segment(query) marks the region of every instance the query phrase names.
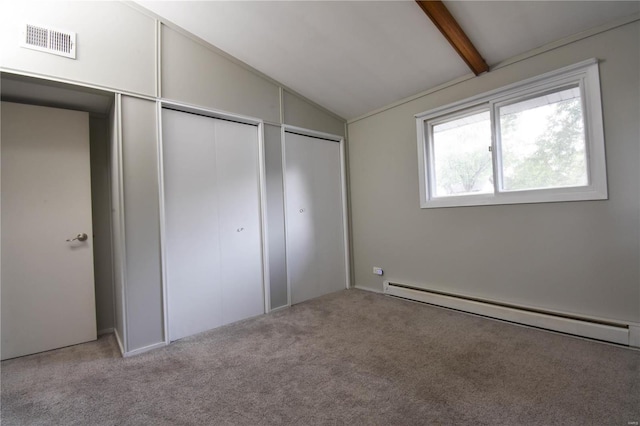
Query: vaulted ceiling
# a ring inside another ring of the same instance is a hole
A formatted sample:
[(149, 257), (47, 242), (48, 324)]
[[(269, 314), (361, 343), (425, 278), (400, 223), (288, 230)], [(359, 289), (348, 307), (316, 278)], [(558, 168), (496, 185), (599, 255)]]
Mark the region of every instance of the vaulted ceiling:
[[(470, 70), (415, 1), (152, 1), (137, 1), (140, 5), (194, 34), (346, 119), (351, 119), (409, 96), (468, 74)], [(489, 66), (557, 40), (640, 12), (640, 1), (444, 1), (447, 7)]]

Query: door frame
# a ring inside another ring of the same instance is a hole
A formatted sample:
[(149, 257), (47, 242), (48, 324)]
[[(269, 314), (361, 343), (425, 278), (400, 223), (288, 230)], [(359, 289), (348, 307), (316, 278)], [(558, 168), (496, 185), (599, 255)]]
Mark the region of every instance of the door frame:
[(262, 276), (262, 293), (265, 314), (271, 312), (270, 299), (269, 256), (268, 247), (267, 210), (264, 135), (264, 120), (207, 108), (197, 107), (187, 104), (167, 99), (160, 99), (156, 102), (157, 126), (158, 171), (159, 193), (160, 231), (161, 279), (163, 300), (164, 320), (163, 324), (165, 344), (170, 344), (169, 325), (169, 318), (166, 252), (166, 226), (165, 203), (164, 167), (162, 109), (166, 108), (182, 112), (195, 114), (216, 119), (226, 120), (249, 125), (256, 126), (258, 135), (258, 156), (259, 194)]
[(281, 127), (282, 178), (283, 180), (283, 194), (285, 230), (285, 259), (287, 278), (287, 306), (291, 306), (292, 297), (291, 280), (291, 275), (289, 269), (289, 250), (288, 246), (289, 236), (287, 211), (286, 152), (286, 142), (285, 133), (289, 132), (339, 143), (340, 149), (341, 174), (342, 206), (343, 237), (345, 253), (345, 289), (351, 288), (350, 257), (350, 241), (349, 237), (350, 233), (348, 217), (348, 206), (346, 172), (346, 156), (345, 137), (341, 136), (284, 124)]

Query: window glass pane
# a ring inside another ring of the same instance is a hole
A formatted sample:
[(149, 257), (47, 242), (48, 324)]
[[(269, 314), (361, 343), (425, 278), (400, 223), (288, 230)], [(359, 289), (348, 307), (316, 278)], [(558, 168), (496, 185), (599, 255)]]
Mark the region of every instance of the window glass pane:
[(490, 115), (489, 111), (484, 111), (431, 126), (432, 127), (433, 153), (433, 163), (435, 178), (435, 182), (433, 186), (434, 196), (438, 197), (464, 195), (484, 193), (493, 193), (492, 157), (489, 148), (491, 144), (491, 134)]
[(555, 92), (500, 107), (499, 112), (501, 139), (502, 169), (502, 186), (504, 190), (522, 190), (561, 187), (583, 186), (588, 184), (587, 162), (585, 145), (583, 112), (579, 86), (559, 90)]

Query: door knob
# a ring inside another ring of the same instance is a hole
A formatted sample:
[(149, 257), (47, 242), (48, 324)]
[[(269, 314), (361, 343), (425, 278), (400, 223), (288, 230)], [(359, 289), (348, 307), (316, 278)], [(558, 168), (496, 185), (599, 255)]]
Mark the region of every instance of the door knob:
[(75, 240), (83, 242), (87, 240), (88, 239), (88, 235), (85, 233), (79, 233), (81, 234), (77, 234), (75, 238), (65, 240), (68, 242), (77, 241)]

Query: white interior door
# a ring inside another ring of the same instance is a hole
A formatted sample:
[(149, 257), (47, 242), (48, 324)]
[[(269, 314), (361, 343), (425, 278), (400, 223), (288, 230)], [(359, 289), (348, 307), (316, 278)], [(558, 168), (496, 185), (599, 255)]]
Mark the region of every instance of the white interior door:
[[(1, 327), (2, 335), (1, 358), (6, 359), (80, 343), (96, 339), (96, 323), (93, 261), (90, 172), (89, 118), (87, 113), (74, 111), (2, 102), (1, 109), (1, 201), (2, 205), (1, 268)], [(79, 234), (86, 234), (86, 238), (67, 242)]]
[(287, 263), (292, 303), (296, 303), (346, 288), (345, 240), (344, 236), (341, 149), (338, 142), (285, 132), (285, 157), (287, 240)]
[(235, 321), (264, 313), (259, 185), (258, 140), (257, 127), (181, 112), (163, 109), (163, 145), (165, 212), (165, 252), (167, 277), (169, 333), (170, 340), (175, 340)]

